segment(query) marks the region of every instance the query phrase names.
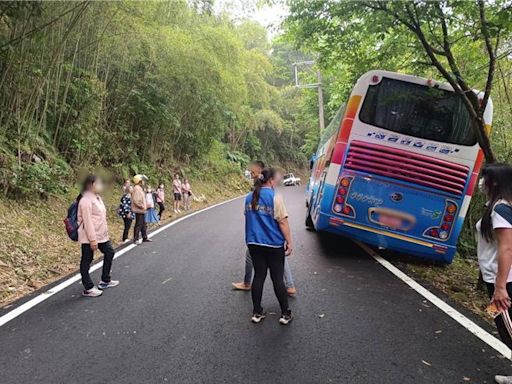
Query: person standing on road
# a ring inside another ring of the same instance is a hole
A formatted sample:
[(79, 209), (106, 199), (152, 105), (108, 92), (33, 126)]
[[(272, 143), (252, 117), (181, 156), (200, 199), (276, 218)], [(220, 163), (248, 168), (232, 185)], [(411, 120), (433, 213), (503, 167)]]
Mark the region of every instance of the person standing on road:
[[(245, 271), (244, 278), (242, 282), (236, 282), (232, 283), (233, 289), (238, 290), (247, 291), (251, 291), (251, 284), (253, 276), (253, 264), (249, 250), (247, 249), (245, 257)], [(285, 259), (284, 272), (284, 280), (288, 296), (294, 296), (297, 292), (293, 279), (293, 276), (287, 259)], [(256, 182), (266, 165), (261, 161), (257, 160), (251, 163), (249, 171), (252, 179), (254, 183)], [(276, 181), (276, 186), (278, 183)]]
[[(492, 302), (489, 310), (499, 312), (495, 318), (495, 323), (501, 338), (506, 345), (512, 349), (512, 311), (511, 307), (512, 283), (512, 167), (505, 164), (490, 164), (483, 169), (479, 187), (487, 198), (487, 202), (482, 219), (477, 224), (478, 247), (477, 252), (480, 269), (490, 297)], [(512, 376), (496, 376), (495, 381), (499, 384), (512, 384)]]
[(146, 207), (147, 209), (145, 215), (145, 220), (146, 224), (160, 223), (159, 222), (159, 218), (156, 212), (155, 207), (155, 198), (152, 187), (148, 185), (145, 196), (146, 200)]
[[(134, 243), (139, 244), (142, 242), (148, 242), (153, 241), (147, 237), (147, 226), (145, 220), (145, 214), (147, 210), (145, 193), (143, 188), (144, 182), (147, 178), (146, 176), (142, 175), (136, 175), (133, 179), (134, 184), (132, 195), (131, 197), (132, 199), (131, 203), (132, 211), (135, 215), (134, 238)], [(142, 240), (138, 239), (141, 234), (142, 236)]]
[(186, 178), (185, 178), (182, 184), (182, 192), (184, 205), (184, 209), (187, 211), (191, 209), (190, 201), (192, 197), (192, 193), (190, 184), (188, 179)]
[(156, 215), (155, 204), (155, 194), (153, 193), (153, 189), (149, 184), (146, 190), (146, 213), (144, 217), (146, 224), (151, 224), (158, 223), (159, 221), (157, 213)]
[(123, 195), (120, 201), (120, 205), (118, 211), (119, 216), (123, 219), (124, 224), (124, 228), (123, 232), (122, 241), (125, 242), (129, 241), (128, 236), (129, 238), (129, 233), (133, 219), (134, 219), (134, 215), (131, 209), (131, 190), (133, 189), (130, 184), (123, 187)]
[(182, 199), (182, 184), (180, 178), (180, 176), (177, 172), (174, 177), (173, 183), (174, 203), (174, 212), (176, 213), (180, 213), (180, 202)]
[(158, 211), (159, 220), (163, 220), (163, 213), (165, 209), (165, 204), (164, 206), (165, 201), (165, 197), (164, 184), (160, 182), (159, 186), (156, 191), (156, 201), (159, 207), (159, 213)]
[[(94, 175), (90, 175), (85, 178), (83, 184), (82, 191), (77, 200), (79, 201), (78, 206), (77, 220), (79, 224), (78, 233), (78, 240), (81, 245), (81, 253), (80, 272), (84, 289), (82, 295), (88, 297), (96, 297), (102, 294), (102, 290), (117, 286), (120, 282), (111, 279), (110, 273), (115, 251), (112, 246), (109, 238), (106, 214), (106, 209), (100, 195), (103, 190), (103, 184), (100, 178)], [(94, 252), (99, 249), (103, 253), (104, 257), (101, 281), (96, 288), (89, 274), (90, 266), (93, 260)]]
[(277, 195), (274, 190), (277, 176), (274, 168), (264, 168), (255, 183), (254, 190), (248, 194), (245, 200), (245, 238), (253, 263), (255, 274), (252, 284), (253, 315), (251, 319), (252, 323), (260, 323), (266, 316), (261, 305), (264, 283), (269, 269), (275, 292), (281, 308), (280, 324), (287, 325), (294, 319), (288, 305), (288, 298), (283, 278), (285, 257), (290, 255), (293, 249), (290, 227), (288, 221), (288, 215), (281, 196)]

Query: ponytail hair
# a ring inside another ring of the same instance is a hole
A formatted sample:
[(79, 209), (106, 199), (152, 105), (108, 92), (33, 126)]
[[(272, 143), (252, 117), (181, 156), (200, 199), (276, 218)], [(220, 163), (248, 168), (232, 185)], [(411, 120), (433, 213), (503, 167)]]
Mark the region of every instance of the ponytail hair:
[(252, 210), (256, 210), (258, 205), (261, 189), (263, 186), (276, 176), (276, 169), (269, 167), (263, 169), (261, 173), (254, 183), (254, 187), (251, 204)]

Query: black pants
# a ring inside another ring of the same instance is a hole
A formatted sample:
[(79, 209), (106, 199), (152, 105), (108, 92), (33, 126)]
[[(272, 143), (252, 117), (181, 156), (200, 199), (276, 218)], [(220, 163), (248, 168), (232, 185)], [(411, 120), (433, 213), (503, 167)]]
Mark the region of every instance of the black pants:
[[(94, 253), (91, 248), (89, 244), (81, 244), (81, 254), (80, 271), (83, 285), (86, 290), (92, 289), (94, 286), (94, 284), (90, 277), (89, 272), (90, 266), (93, 260)], [(98, 249), (103, 253), (104, 257), (102, 273), (101, 280), (104, 282), (110, 282), (111, 278), (110, 273), (115, 252), (112, 246), (110, 240), (106, 242), (98, 244)]]
[(139, 235), (142, 234), (142, 236), (143, 240), (147, 240), (147, 226), (145, 220), (145, 214), (143, 213), (135, 213), (134, 237), (134, 241), (136, 241), (139, 239)]
[(264, 284), (267, 274), (269, 269), (273, 285), (275, 294), (279, 302), (281, 308), (281, 312), (284, 314), (289, 312), (287, 291), (283, 280), (285, 253), (284, 248), (276, 248), (254, 245), (249, 245), (249, 250), (252, 260), (255, 272), (252, 284), (253, 313), (261, 314), (263, 310), (261, 302)]
[(163, 216), (162, 215), (165, 209), (165, 206), (163, 202), (157, 202), (157, 203), (159, 207), (159, 213), (158, 211), (159, 219), (161, 220)]
[[(509, 308), (508, 313), (501, 314), (494, 319), (500, 337), (505, 344), (512, 350), (512, 308)], [(493, 296), (495, 288), (494, 284), (490, 283), (486, 283), (487, 288), (490, 299)], [(512, 299), (512, 283), (508, 283), (506, 288), (509, 295)]]
[(133, 220), (130, 218), (123, 218), (124, 223), (124, 227), (122, 240), (125, 241), (129, 236), (129, 232)]

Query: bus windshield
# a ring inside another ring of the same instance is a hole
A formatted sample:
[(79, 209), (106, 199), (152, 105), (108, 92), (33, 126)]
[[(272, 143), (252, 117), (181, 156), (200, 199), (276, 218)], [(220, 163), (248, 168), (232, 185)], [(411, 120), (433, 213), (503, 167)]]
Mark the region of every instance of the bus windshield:
[(378, 84), (369, 86), (359, 117), (362, 122), (398, 133), (423, 139), (468, 146), (476, 145), (476, 139), (472, 128), (469, 114), (459, 96), (452, 92), (440, 89), (388, 78), (383, 78)]

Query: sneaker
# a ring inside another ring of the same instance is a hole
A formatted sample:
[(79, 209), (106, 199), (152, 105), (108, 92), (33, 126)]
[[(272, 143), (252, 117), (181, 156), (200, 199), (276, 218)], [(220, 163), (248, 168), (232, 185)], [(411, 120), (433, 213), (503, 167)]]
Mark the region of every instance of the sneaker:
[(139, 240), (135, 240), (134, 239), (133, 244), (137, 245), (142, 243), (142, 239), (137, 239)]
[(252, 318), (251, 316), (251, 321), (256, 324), (260, 323), (266, 316), (266, 313), (261, 314), (253, 313)]
[(103, 293), (101, 290), (95, 287), (92, 288), (88, 290), (84, 290), (82, 293), (83, 296), (88, 297), (97, 297), (102, 295)]
[(292, 297), (296, 295), (297, 291), (295, 287), (289, 287), (288, 289), (287, 287), (287, 292), (288, 296), (291, 296)]
[(153, 240), (148, 238), (147, 239), (143, 239), (142, 242), (153, 242)]
[(495, 377), (495, 382), (498, 384), (512, 384), (512, 376), (502, 376), (498, 375), (496, 376)]
[(246, 291), (250, 291), (251, 289), (251, 284), (248, 284), (244, 282), (240, 282), (238, 283), (232, 283), (232, 285), (233, 289), (238, 290)]
[(131, 242), (130, 241), (130, 239), (126, 239), (122, 242), (125, 243)]
[(287, 325), (293, 320), (293, 316), (291, 311), (288, 311), (288, 314), (282, 314), (279, 320), (279, 323), (283, 325)]
[(98, 289), (103, 290), (109, 288), (115, 287), (115, 286), (119, 285), (119, 281), (117, 280), (112, 280), (109, 282), (105, 282), (101, 281), (98, 285)]

